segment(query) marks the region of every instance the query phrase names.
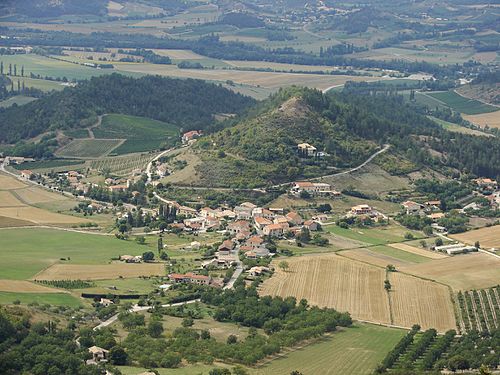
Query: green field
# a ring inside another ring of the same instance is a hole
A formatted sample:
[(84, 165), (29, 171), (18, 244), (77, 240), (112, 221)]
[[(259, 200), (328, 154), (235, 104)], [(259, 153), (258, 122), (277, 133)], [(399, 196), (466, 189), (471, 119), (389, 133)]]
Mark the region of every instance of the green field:
[(448, 91), (444, 92), (437, 92), (426, 94), (442, 102), (449, 107), (458, 112), (463, 113), (468, 115), (472, 115), (484, 113), (493, 112), (498, 110), (498, 108), (490, 105), (485, 104), (473, 99), (467, 99), (452, 91)]
[(110, 157), (103, 158), (96, 160), (92, 160), (90, 163), (90, 167), (93, 169), (102, 171), (107, 170), (116, 175), (124, 175), (129, 174), (132, 170), (137, 169), (144, 169), (149, 162), (156, 154), (140, 154), (136, 153), (122, 156)]
[(5, 304), (11, 304), (15, 301), (20, 301), (21, 304), (27, 304), (31, 303), (36, 302), (41, 305), (46, 304), (61, 306), (65, 306), (69, 307), (74, 308), (81, 306), (82, 304), (79, 300), (70, 294), (66, 293), (24, 293), (4, 292), (0, 292), (0, 305)]
[(57, 156), (72, 158), (97, 158), (105, 156), (115, 149), (123, 140), (111, 139), (75, 139), (57, 151)]
[(18, 95), (2, 101), (0, 101), (0, 108), (6, 108), (11, 106), (15, 104), (19, 106), (29, 103), (35, 100), (36, 100), (36, 98), (20, 95)]
[(462, 126), (443, 120), (431, 116), (427, 116), (439, 125), (448, 130), (452, 132), (455, 132), (480, 136), (492, 136), (491, 134), (485, 133), (478, 130), (472, 129)]
[(17, 88), (17, 81), (21, 81), (21, 86), (24, 82), (25, 87), (34, 88), (41, 90), (45, 92), (54, 91), (52, 90), (60, 91), (64, 89), (65, 85), (60, 82), (50, 80), (38, 79), (34, 79), (26, 77), (9, 77), (14, 83), (14, 87)]
[(69, 137), (74, 138), (87, 138), (89, 137), (89, 133), (87, 129), (70, 129), (68, 130), (64, 130), (64, 134)]
[(401, 242), (405, 240), (403, 235), (407, 232), (411, 232), (417, 239), (420, 235), (418, 233), (398, 227), (391, 226), (378, 228), (353, 228), (345, 229), (335, 225), (323, 226), (324, 231), (337, 235), (359, 241), (373, 245), (381, 245), (389, 243)]
[(79, 165), (84, 162), (80, 160), (68, 159), (54, 159), (52, 160), (44, 160), (22, 163), (24, 164), (13, 165), (14, 168), (18, 170), (28, 169), (32, 170), (45, 169), (57, 168), (65, 166), (73, 166)]
[(136, 152), (148, 151), (160, 148), (164, 144), (173, 144), (179, 135), (179, 131), (177, 127), (163, 122), (142, 117), (131, 116), (115, 114), (104, 116), (100, 128), (94, 129), (94, 133), (97, 138), (126, 139), (128, 140), (120, 146), (114, 151), (118, 154), (126, 154)]
[(369, 248), (370, 251), (384, 255), (404, 261), (415, 263), (420, 263), (427, 262), (431, 259), (429, 258), (391, 247), (381, 245), (379, 246), (373, 246)]
[(139, 245), (134, 242), (118, 240), (112, 236), (105, 236), (79, 233), (48, 229), (32, 228), (34, 229), (6, 229), (0, 231), (0, 255), (2, 259), (2, 265), (0, 269), (0, 279), (10, 279), (19, 280), (28, 279), (47, 267), (57, 262), (62, 258), (71, 257), (63, 263), (73, 264), (107, 264), (111, 258), (124, 254), (139, 255), (149, 248)]
[(107, 294), (105, 293), (122, 294), (136, 293), (141, 294), (147, 294), (154, 289), (154, 285), (155, 279), (130, 278), (132, 279), (123, 279), (101, 280), (97, 280), (92, 282), (96, 285), (93, 287), (83, 289), (79, 289), (78, 292), (87, 293), (100, 293)]
[(306, 374), (339, 375), (352, 375), (371, 374), (376, 366), (400, 339), (406, 331), (365, 324), (358, 324), (353, 327), (335, 333), (330, 337), (321, 341), (290, 353), (279, 359), (274, 360), (268, 364), (251, 372), (256, 375), (287, 375), (296, 370)]

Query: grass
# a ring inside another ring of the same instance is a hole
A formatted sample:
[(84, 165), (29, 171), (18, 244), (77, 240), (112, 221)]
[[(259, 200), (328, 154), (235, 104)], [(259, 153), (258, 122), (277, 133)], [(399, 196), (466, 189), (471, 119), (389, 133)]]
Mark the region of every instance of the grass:
[(91, 293), (102, 293), (125, 294), (132, 293), (147, 294), (154, 289), (154, 285), (155, 279), (130, 278), (132, 279), (122, 279), (102, 280), (98, 280), (94, 281), (95, 286), (89, 288), (79, 289), (78, 292)]
[(29, 103), (35, 100), (36, 100), (36, 98), (20, 95), (18, 95), (2, 101), (0, 101), (0, 108), (6, 108), (12, 106), (13, 104), (17, 104), (19, 106)]
[(17, 88), (17, 81), (21, 81), (21, 87), (24, 82), (25, 87), (31, 88), (35, 88), (41, 90), (45, 92), (49, 92), (54, 90), (59, 91), (63, 90), (65, 87), (61, 82), (50, 80), (41, 79), (37, 79), (25, 77), (9, 77), (14, 83), (14, 87)]
[(167, 143), (171, 144), (173, 140), (177, 138), (179, 134), (178, 128), (172, 125), (163, 122), (142, 117), (131, 116), (115, 114), (104, 116), (101, 126), (95, 129), (94, 133), (97, 138), (127, 139), (128, 140), (114, 151), (118, 154), (124, 154), (138, 152), (148, 151), (160, 148), (162, 144)]
[(482, 131), (472, 129), (452, 123), (447, 121), (430, 116), (429, 117), (429, 118), (444, 128), (452, 132), (456, 132), (465, 134), (469, 134), (479, 136), (486, 136), (491, 137), (492, 135), (491, 134), (480, 132)]
[(380, 228), (353, 228), (345, 229), (335, 225), (331, 225), (323, 227), (325, 231), (333, 234), (374, 245), (381, 245), (389, 243), (400, 242), (404, 241), (404, 234), (407, 232), (411, 232), (416, 237), (420, 236), (418, 233), (409, 231), (399, 227), (391, 226)]
[(287, 374), (297, 370), (305, 374), (322, 374), (326, 375), (343, 374), (371, 374), (376, 366), (403, 336), (406, 331), (367, 324), (356, 324), (354, 327), (342, 330), (319, 342), (289, 353), (278, 359), (272, 361), (268, 364), (251, 372), (256, 375)]
[(49, 266), (60, 261), (60, 257), (70, 257), (70, 261), (64, 261), (65, 264), (107, 264), (112, 257), (125, 254), (139, 255), (148, 250), (148, 247), (138, 245), (131, 241), (122, 241), (109, 236), (103, 236), (48, 229), (34, 228), (30, 229), (5, 229), (0, 232), (0, 254), (2, 258), (2, 266), (0, 270), (0, 279), (10, 279), (19, 280), (28, 279)]
[[(208, 374), (211, 369), (218, 368), (227, 368), (227, 366), (210, 365), (200, 364), (187, 365), (189, 366), (172, 369), (166, 369), (164, 368), (156, 369), (160, 375), (193, 375)], [(147, 371), (147, 369), (135, 367), (127, 366), (117, 366), (123, 375), (136, 375)]]
[(370, 251), (395, 258), (403, 261), (407, 261), (413, 263), (420, 263), (427, 262), (431, 259), (405, 251), (390, 247), (381, 245), (383, 246), (373, 246), (369, 248)]
[(79, 300), (70, 294), (66, 293), (24, 293), (4, 292), (0, 292), (0, 304), (11, 304), (15, 301), (19, 301), (23, 304), (26, 304), (36, 302), (41, 305), (46, 304), (55, 305), (66, 306), (74, 308), (81, 306), (82, 304)]
[(101, 158), (97, 160), (92, 160), (90, 163), (90, 168), (100, 171), (108, 170), (115, 175), (125, 175), (129, 173), (135, 169), (144, 169), (148, 163), (154, 156), (154, 154), (139, 154), (137, 153), (121, 156)]
[(447, 91), (445, 92), (441, 92), (429, 93), (430, 96), (442, 102), (446, 105), (454, 110), (468, 115), (472, 115), (484, 113), (493, 112), (498, 110), (498, 108), (485, 104), (474, 99), (470, 99), (463, 97), (456, 93), (452, 91)]

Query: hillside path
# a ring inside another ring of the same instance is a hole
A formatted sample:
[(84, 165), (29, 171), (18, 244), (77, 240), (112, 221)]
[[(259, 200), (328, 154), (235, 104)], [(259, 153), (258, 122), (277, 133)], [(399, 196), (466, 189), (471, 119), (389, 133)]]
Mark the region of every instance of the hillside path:
[(89, 136), (90, 139), (95, 139), (95, 136), (93, 132), (93, 129), (101, 126), (103, 116), (106, 116), (104, 115), (99, 115), (95, 124), (87, 128), (87, 129)]

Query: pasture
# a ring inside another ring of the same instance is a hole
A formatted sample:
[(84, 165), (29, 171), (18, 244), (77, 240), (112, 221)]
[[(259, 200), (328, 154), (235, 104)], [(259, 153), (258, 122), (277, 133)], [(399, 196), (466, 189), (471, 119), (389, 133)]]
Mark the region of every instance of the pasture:
[[(66, 265), (106, 265), (112, 257), (126, 254), (133, 255), (139, 255), (148, 249), (131, 241), (123, 241), (110, 236), (80, 233), (53, 229), (31, 228), (18, 229), (3, 229), (0, 233), (0, 255), (2, 259), (2, 266), (0, 270), (0, 279), (26, 280), (31, 278), (38, 273), (56, 263), (62, 263)], [(68, 259), (62, 262), (61, 258)]]
[(388, 298), (383, 286), (383, 282), (385, 278), (385, 270), (376, 267), (346, 259), (333, 254), (326, 255), (292, 258), (288, 260), (290, 268), (286, 273), (278, 267), (274, 275), (263, 283), (259, 294), (285, 297), (294, 296), (299, 300), (303, 298), (307, 299), (310, 304), (322, 307), (331, 307), (341, 311), (347, 311), (356, 319), (385, 323), (390, 323), (390, 314)]
[(76, 280), (80, 279), (85, 280), (98, 280), (120, 278), (134, 278), (144, 276), (165, 276), (165, 265), (162, 263), (147, 263), (133, 264), (118, 262), (113, 264), (97, 265), (67, 264), (55, 264), (33, 276), (33, 280)]
[(492, 112), (473, 115), (465, 115), (461, 116), (466, 120), (469, 121), (478, 126), (483, 127), (487, 126), (491, 128), (500, 128), (500, 110), (496, 110), (498, 111)]
[(50, 304), (50, 305), (71, 307), (72, 308), (76, 308), (82, 306), (82, 302), (80, 300), (68, 293), (24, 293), (4, 292), (0, 291), (0, 305), (4, 305), (13, 304), (14, 301), (18, 301), (22, 304), (38, 303), (40, 305)]
[(281, 356), (252, 371), (251, 374), (260, 375), (290, 374), (294, 369), (306, 374), (323, 374), (327, 375), (346, 374), (372, 374), (375, 367), (381, 362), (384, 357), (396, 344), (405, 333), (403, 330), (387, 328), (379, 326), (366, 324), (356, 324), (351, 328), (343, 329), (319, 341), (298, 349), (286, 352)]
[(13, 104), (17, 104), (19, 106), (29, 103), (35, 100), (36, 100), (36, 98), (20, 95), (18, 95), (2, 101), (0, 101), (0, 108), (6, 108), (12, 106)]
[(458, 234), (451, 235), (451, 237), (459, 241), (472, 245), (477, 241), (479, 241), (482, 247), (491, 248), (500, 248), (500, 225), (495, 225), (497, 226), (486, 227), (479, 229), (473, 230)]
[(160, 148), (164, 144), (173, 144), (179, 136), (179, 129), (175, 126), (163, 122), (142, 117), (115, 114), (111, 114), (103, 117), (101, 125), (94, 129), (94, 133), (97, 138), (110, 139), (125, 139), (127, 140), (114, 151), (118, 154), (125, 154), (139, 152), (149, 151)]
[(378, 245), (380, 246), (373, 246), (369, 248), (371, 251), (381, 255), (394, 258), (404, 262), (413, 263), (423, 263), (429, 261), (430, 259), (426, 257), (419, 254), (416, 254), (413, 252), (404, 251), (404, 250), (391, 246)]
[(345, 250), (338, 253), (341, 256), (380, 267), (386, 268), (385, 267), (390, 264), (394, 265), (398, 270), (400, 266), (411, 264), (412, 263), (376, 252), (372, 251), (371, 248), (361, 248), (359, 249)]
[(409, 245), (410, 244), (404, 243), (395, 243), (389, 245), (390, 247), (414, 254), (418, 255), (419, 256), (428, 258), (433, 259), (440, 259), (447, 258), (447, 256), (441, 253), (428, 250), (424, 250), (424, 249)]
[(437, 92), (426, 94), (434, 98), (456, 111), (468, 115), (475, 115), (483, 113), (494, 112), (498, 108), (478, 101), (474, 99), (466, 98), (460, 95), (453, 91), (447, 91), (445, 92)]
[[(478, 130), (472, 129), (462, 126), (446, 121), (430, 116), (429, 117), (429, 118), (444, 128), (452, 132), (456, 132), (465, 134), (469, 134), (479, 136), (483, 136), (492, 137), (493, 135), (491, 134), (482, 132)], [(479, 116), (490, 115), (492, 118), (491, 114), (493, 113), (486, 113), (488, 114), (476, 115), (474, 116)], [(495, 113), (494, 111), (493, 114)]]
[(479, 289), (497, 285), (500, 279), (500, 259), (484, 253), (470, 253), (472, 254), (458, 255), (442, 259), (432, 260), (422, 264), (403, 266), (399, 269), (403, 272), (431, 280), (435, 280), (450, 286), (455, 290)]
[(405, 240), (404, 235), (408, 232), (412, 233), (417, 238), (421, 236), (418, 232), (412, 231), (397, 225), (393, 225), (371, 228), (347, 228), (349, 229), (342, 228), (336, 225), (323, 226), (324, 231), (333, 235), (344, 237), (372, 245), (382, 245), (397, 242), (401, 242)]
[(445, 286), (429, 281), (403, 274), (399, 272), (389, 273), (389, 279), (392, 285), (390, 293), (392, 315), (393, 317), (393, 324), (401, 326), (409, 327), (417, 323), (424, 329), (434, 328), (439, 332), (444, 332), (450, 329), (456, 329), (456, 322), (449, 289)]
[(56, 152), (57, 156), (69, 158), (99, 158), (107, 155), (124, 142), (124, 140), (118, 139), (76, 139), (61, 148)]
[(61, 82), (54, 81), (50, 80), (41, 79), (37, 79), (25, 77), (9, 77), (14, 83), (14, 87), (17, 87), (17, 82), (20, 81), (21, 86), (24, 82), (25, 87), (34, 88), (47, 92), (55, 90), (55, 91), (59, 91), (63, 90), (66, 86)]

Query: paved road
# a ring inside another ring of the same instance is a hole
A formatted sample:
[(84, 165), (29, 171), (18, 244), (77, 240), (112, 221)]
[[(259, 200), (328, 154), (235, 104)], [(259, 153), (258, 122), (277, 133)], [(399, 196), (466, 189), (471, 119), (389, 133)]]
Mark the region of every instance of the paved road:
[(151, 184), (152, 180), (152, 164), (159, 159), (170, 152), (174, 150), (176, 150), (176, 148), (171, 148), (169, 149), (164, 151), (159, 154), (152, 159), (148, 164), (146, 169), (147, 179), (147, 184)]
[[(118, 318), (118, 314), (116, 314), (111, 317), (105, 321), (100, 323), (100, 324), (93, 328), (94, 331), (108, 326), (114, 323)], [(194, 300), (190, 300), (188, 301), (171, 304), (166, 304), (160, 306), (162, 307), (171, 307), (194, 303), (200, 301), (200, 299), (196, 299)], [(149, 309), (153, 306), (141, 306), (135, 305), (129, 310), (131, 312), (135, 312), (144, 311)]]

